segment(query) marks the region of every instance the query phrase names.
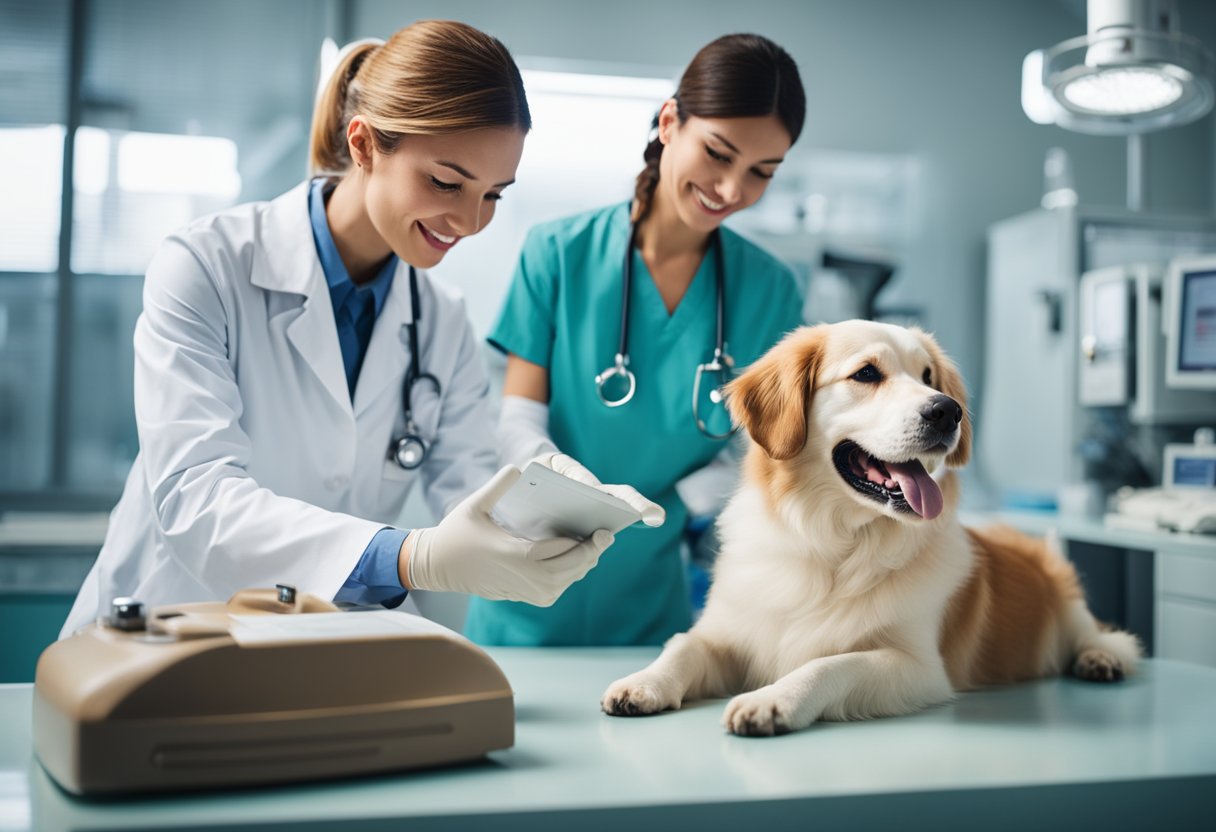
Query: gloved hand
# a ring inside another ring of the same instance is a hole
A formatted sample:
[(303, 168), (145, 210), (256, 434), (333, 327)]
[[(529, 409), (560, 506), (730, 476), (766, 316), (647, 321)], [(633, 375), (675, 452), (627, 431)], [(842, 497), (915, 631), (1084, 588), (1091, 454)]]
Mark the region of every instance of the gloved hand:
[(521, 474), (516, 466), (505, 466), (487, 483), (459, 504), (436, 526), (411, 531), (402, 548), (408, 588), (469, 593), (490, 599), (522, 601), (544, 607), (551, 606), (569, 585), (585, 576), (597, 563), (600, 556), (615, 539), (608, 530), (598, 530), (584, 542), (562, 537), (533, 542), (512, 536), (490, 517), (490, 511)]
[(660, 505), (645, 498), (635, 489), (629, 485), (604, 484), (579, 462), (568, 455), (560, 452), (539, 455), (533, 460), (563, 475), (621, 499), (641, 514), (644, 524), (651, 527), (661, 526), (665, 521), (665, 511)]

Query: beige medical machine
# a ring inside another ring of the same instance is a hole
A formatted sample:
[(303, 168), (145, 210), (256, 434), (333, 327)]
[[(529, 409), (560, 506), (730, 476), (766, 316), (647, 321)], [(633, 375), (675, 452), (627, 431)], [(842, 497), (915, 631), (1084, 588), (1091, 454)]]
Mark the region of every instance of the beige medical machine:
[(199, 603), (153, 608), (148, 615), (135, 599), (115, 599), (111, 615), (46, 648), (37, 665), (33, 717), (34, 748), (44, 767), (66, 789), (77, 794), (106, 794), (297, 781), (423, 767), (475, 759), (492, 750), (510, 747), (514, 740), (513, 694), (504, 674), (485, 653), (459, 635), (419, 617), (395, 612), (342, 612), (323, 599), (281, 585), (275, 590), (245, 590), (225, 603)]

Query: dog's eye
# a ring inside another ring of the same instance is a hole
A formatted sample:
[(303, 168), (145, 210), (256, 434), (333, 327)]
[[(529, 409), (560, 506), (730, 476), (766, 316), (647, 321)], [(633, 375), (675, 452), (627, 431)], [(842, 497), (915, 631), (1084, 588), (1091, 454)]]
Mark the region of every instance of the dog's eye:
[(883, 381), (883, 376), (879, 370), (871, 364), (866, 364), (865, 366), (853, 374), (851, 378), (856, 381), (864, 383), (877, 383)]
[(926, 385), (931, 385), (931, 372), (929, 368), (925, 368), (923, 375), (923, 383)]

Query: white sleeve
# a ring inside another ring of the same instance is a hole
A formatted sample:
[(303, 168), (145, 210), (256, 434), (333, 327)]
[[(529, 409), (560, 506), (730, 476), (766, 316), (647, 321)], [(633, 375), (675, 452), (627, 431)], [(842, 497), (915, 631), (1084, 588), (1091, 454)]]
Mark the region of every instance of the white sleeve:
[(135, 406), (140, 448), (157, 525), (174, 561), (218, 598), (225, 598), (243, 588), (286, 582), (325, 598), (333, 598), (382, 524), (323, 509), (296, 499), (280, 496), (255, 482), (248, 472), (252, 442), (239, 421), (245, 404), (229, 356), (230, 325), (237, 313), (237, 302), (219, 270), (211, 268), (184, 239), (172, 236), (161, 245), (149, 265), (144, 287), (143, 310), (135, 329)]
[(550, 437), (548, 430), (549, 405), (525, 397), (509, 395), (503, 397), (498, 428), (499, 457), (501, 464), (513, 464), (522, 469), (529, 461), (543, 454), (554, 454), (560, 452)]
[(745, 444), (735, 437), (708, 464), (686, 476), (675, 484), (676, 492), (692, 516), (710, 516), (718, 513), (726, 504), (738, 484), (741, 459), (745, 449)]

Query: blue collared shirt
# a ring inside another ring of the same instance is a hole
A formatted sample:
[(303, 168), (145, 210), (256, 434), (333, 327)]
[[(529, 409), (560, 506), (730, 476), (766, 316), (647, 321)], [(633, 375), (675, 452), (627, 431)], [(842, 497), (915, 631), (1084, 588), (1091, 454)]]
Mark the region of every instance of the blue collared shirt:
[(318, 179), (311, 184), (309, 211), (316, 248), (326, 279), (335, 316), (349, 392), (353, 401), (356, 383), (375, 320), (384, 306), (399, 261), (395, 253), (390, 255), (373, 280), (361, 286), (355, 284), (350, 278), (329, 229), (325, 209), (326, 180)]
[[(311, 184), (309, 199), (309, 211), (315, 245), (329, 289), (348, 386), (352, 401), (359, 373), (376, 319), (384, 305), (398, 264), (397, 255), (391, 255), (371, 282), (359, 287), (351, 280), (334, 242), (325, 213), (325, 180), (319, 178)], [(386, 527), (375, 535), (352, 572), (336, 595), (334, 601), (366, 605), (380, 604), (389, 608), (400, 606), (407, 594), (399, 578), (398, 565), (399, 550), (409, 531)]]

